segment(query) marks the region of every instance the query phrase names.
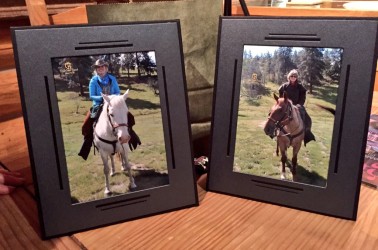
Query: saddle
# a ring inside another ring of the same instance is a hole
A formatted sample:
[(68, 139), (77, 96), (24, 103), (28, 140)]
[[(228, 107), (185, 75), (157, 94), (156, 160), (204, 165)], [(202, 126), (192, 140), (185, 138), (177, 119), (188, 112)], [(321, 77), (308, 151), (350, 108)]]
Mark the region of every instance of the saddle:
[[(84, 122), (82, 126), (82, 134), (84, 137), (84, 141), (81, 148), (79, 153), (77, 154), (80, 156), (85, 160), (87, 159), (92, 147), (93, 143), (93, 135), (95, 123), (96, 123), (98, 119), (102, 109), (102, 105), (94, 118), (91, 118), (91, 110), (87, 112), (87, 114), (84, 120)], [(135, 124), (135, 119), (133, 115), (129, 112), (128, 113), (128, 127), (130, 138), (129, 142), (128, 142), (130, 150), (132, 151), (136, 149), (138, 145), (142, 145), (139, 137), (136, 133), (132, 128)]]
[(297, 105), (300, 112), (301, 117), (303, 122), (305, 131), (304, 140), (304, 145), (306, 146), (307, 143), (313, 140), (316, 141), (314, 134), (311, 131), (312, 124), (312, 120), (310, 116), (309, 116), (307, 112), (302, 106), (298, 105)]

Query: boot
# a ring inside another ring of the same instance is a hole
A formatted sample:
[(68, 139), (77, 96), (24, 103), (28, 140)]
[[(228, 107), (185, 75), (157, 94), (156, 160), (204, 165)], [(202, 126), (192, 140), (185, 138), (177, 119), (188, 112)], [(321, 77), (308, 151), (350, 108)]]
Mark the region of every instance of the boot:
[(93, 140), (90, 138), (85, 138), (79, 153), (77, 154), (80, 156), (85, 160), (87, 160), (89, 154), (91, 149)]
[(307, 129), (309, 130), (305, 130), (304, 143), (305, 147), (307, 143), (313, 140), (314, 141), (316, 141), (314, 134), (310, 131), (312, 130)]
[(87, 159), (91, 149), (93, 140), (93, 124), (95, 120), (96, 119), (91, 118), (91, 113), (92, 112), (88, 111), (83, 123), (82, 128), (82, 134), (84, 137), (84, 141), (80, 150), (78, 154), (80, 156), (85, 160)]

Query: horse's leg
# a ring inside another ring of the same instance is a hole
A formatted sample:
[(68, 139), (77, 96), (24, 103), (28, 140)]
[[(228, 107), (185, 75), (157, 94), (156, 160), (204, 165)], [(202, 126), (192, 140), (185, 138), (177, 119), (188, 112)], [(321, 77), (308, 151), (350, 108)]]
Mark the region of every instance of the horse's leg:
[(281, 180), (285, 180), (286, 179), (286, 175), (285, 166), (287, 159), (286, 151), (281, 151), (281, 162), (282, 166), (281, 173)]
[(287, 159), (287, 145), (286, 141), (282, 140), (278, 141), (280, 140), (278, 138), (277, 143), (278, 143), (281, 154), (281, 180), (285, 180), (286, 179), (286, 175), (285, 166)]
[(112, 192), (110, 190), (109, 177), (109, 172), (108, 157), (107, 153), (106, 153), (102, 150), (100, 150), (100, 154), (103, 162), (104, 167), (105, 183), (105, 187), (104, 194), (106, 195)]
[(293, 145), (293, 150), (292, 165), (292, 169), (293, 181), (295, 181), (296, 176), (297, 160), (297, 156), (299, 151), (301, 147), (301, 140), (300, 143), (294, 146)]
[(276, 156), (279, 156), (279, 143), (277, 139), (276, 153)]
[(132, 175), (131, 171), (131, 167), (129, 165), (128, 160), (128, 156), (127, 147), (126, 150), (123, 144), (122, 146), (121, 154), (122, 164), (122, 170), (125, 171), (126, 171), (127, 169), (130, 182), (130, 188), (135, 188), (137, 187), (135, 183), (135, 181)]
[(114, 157), (115, 156), (111, 155), (110, 154), (111, 164), (110, 176), (114, 176), (115, 172)]

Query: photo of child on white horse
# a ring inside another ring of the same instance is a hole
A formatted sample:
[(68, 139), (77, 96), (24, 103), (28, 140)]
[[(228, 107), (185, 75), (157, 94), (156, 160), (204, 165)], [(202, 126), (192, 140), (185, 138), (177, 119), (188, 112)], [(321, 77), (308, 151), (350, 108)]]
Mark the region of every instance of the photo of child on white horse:
[[(95, 55), (53, 59), (53, 70), (61, 122), (71, 195), (73, 203), (89, 201), (169, 184), (164, 137), (157, 77), (155, 52), (135, 52), (134, 53)], [(77, 81), (76, 85), (68, 84), (67, 79), (63, 77), (62, 70), (68, 62), (75, 70), (68, 81)]]

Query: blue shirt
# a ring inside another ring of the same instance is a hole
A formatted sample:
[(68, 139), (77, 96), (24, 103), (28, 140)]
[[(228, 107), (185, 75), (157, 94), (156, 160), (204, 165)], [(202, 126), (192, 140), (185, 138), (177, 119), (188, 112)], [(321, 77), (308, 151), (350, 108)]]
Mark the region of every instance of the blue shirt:
[(101, 93), (102, 93), (110, 95), (119, 95), (120, 91), (118, 83), (115, 77), (109, 74), (107, 74), (102, 78), (97, 75), (93, 76), (89, 84), (89, 94), (90, 98), (93, 102), (93, 106), (98, 106), (98, 105), (102, 104), (103, 100)]

